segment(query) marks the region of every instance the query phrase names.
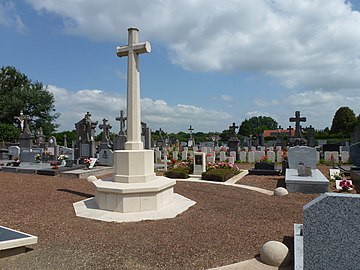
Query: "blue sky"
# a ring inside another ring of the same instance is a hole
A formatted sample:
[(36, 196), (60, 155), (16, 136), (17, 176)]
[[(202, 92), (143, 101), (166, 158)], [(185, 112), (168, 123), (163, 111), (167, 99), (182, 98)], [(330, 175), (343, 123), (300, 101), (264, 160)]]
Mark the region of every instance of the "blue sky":
[(308, 119), (304, 126), (312, 125), (317, 129), (329, 128), (335, 112), (340, 106), (349, 106), (358, 116), (360, 97), (360, 1), (323, 0), (226, 0), (222, 1), (208, 0), (147, 1), (133, 0), (61, 0), (28, 0), (24, 1), (0, 0), (0, 66), (14, 66), (31, 79), (43, 82), (54, 95), (56, 110), (61, 113), (59, 131), (74, 129), (74, 123), (80, 120), (87, 111), (91, 112), (93, 120), (101, 121), (105, 116), (113, 126), (112, 132), (119, 131), (119, 124), (114, 121), (120, 110), (126, 108), (126, 59), (117, 57), (115, 53), (116, 46), (127, 44), (127, 29), (132, 26), (139, 28), (140, 41), (149, 41), (153, 47), (151, 53), (140, 56), (141, 74), (141, 101), (142, 119), (153, 130), (161, 128), (167, 132), (187, 131), (191, 124), (196, 131), (221, 131), (228, 128), (233, 121), (238, 124), (253, 116), (271, 116), (284, 128), (290, 125), (288, 119), (298, 110)]

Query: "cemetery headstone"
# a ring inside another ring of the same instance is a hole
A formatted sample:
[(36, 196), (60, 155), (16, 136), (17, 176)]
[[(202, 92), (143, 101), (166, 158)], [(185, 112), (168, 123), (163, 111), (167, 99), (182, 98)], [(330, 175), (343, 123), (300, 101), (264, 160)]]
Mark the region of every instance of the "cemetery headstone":
[(245, 163), (246, 162), (246, 158), (247, 152), (246, 151), (242, 151), (240, 152), (239, 153), (239, 157), (240, 161)]
[(104, 118), (102, 119), (103, 123), (99, 125), (99, 129), (103, 130), (102, 131), (102, 138), (99, 147), (99, 151), (101, 151), (103, 149), (109, 149), (113, 148), (111, 146), (110, 134), (110, 130), (112, 127), (109, 123), (108, 125), (108, 120)]
[(358, 254), (358, 245), (360, 241), (360, 226), (359, 221), (360, 195), (352, 194), (325, 193), (304, 206), (303, 243), (303, 269), (354, 269), (360, 264), (360, 260)]
[(20, 160), (23, 162), (35, 162), (36, 158), (34, 158), (38, 155), (40, 155), (42, 158), (43, 149), (41, 148), (31, 148), (29, 149), (25, 148), (21, 148), (20, 151)]
[(20, 158), (20, 147), (16, 146), (10, 146), (8, 149), (8, 156), (10, 160), (16, 158)]
[(220, 162), (223, 162), (227, 160), (226, 152), (224, 151), (220, 151)]
[(33, 144), (33, 136), (29, 128), (29, 126), (28, 121), (31, 120), (30, 116), (28, 115), (24, 115), (23, 111), (21, 110), (19, 116), (13, 118), (19, 122), (20, 130), (20, 134), (19, 138), (20, 144), (20, 148), (28, 148), (28, 149), (32, 148)]
[(254, 155), (255, 161), (255, 162), (259, 162), (265, 155), (265, 151), (263, 150), (261, 151), (255, 151), (255, 157)]
[(113, 151), (110, 149), (101, 149), (99, 153), (99, 165), (112, 166), (113, 166)]
[(184, 151), (186, 150), (182, 151), (182, 160), (187, 160), (188, 152), (189, 151)]
[(271, 150), (272, 151), (267, 151), (266, 156), (267, 154), (268, 160), (269, 158), (271, 162), (275, 162), (275, 152)]
[(325, 161), (335, 163), (335, 164), (339, 163), (339, 153), (336, 151), (325, 151), (324, 153), (324, 157)]
[(194, 170), (193, 174), (196, 175), (200, 175), (204, 172), (206, 171), (206, 154), (201, 152), (195, 152), (194, 155)]
[[(311, 147), (303, 146), (296, 146), (294, 147), (290, 147), (287, 154), (288, 158), (289, 167), (286, 171), (285, 177), (286, 189), (290, 192), (313, 193), (322, 193), (327, 192), (329, 186), (329, 182), (327, 178), (316, 168), (316, 149)], [(299, 165), (307, 167), (311, 170), (311, 176), (300, 176), (298, 171)]]
[(342, 151), (340, 152), (341, 156), (341, 162), (343, 163), (347, 163), (349, 162), (349, 158), (350, 156), (348, 151)]
[(82, 120), (75, 124), (76, 133), (77, 135), (75, 153), (75, 158), (86, 158), (95, 157), (96, 153), (95, 142), (94, 138), (95, 134), (95, 129), (97, 125), (98, 121), (94, 122), (91, 119), (91, 115), (88, 111)]
[(126, 117), (124, 116), (124, 112), (122, 109), (120, 112), (120, 117), (116, 117), (116, 121), (120, 121), (120, 130), (118, 134), (116, 134), (114, 141), (114, 150), (124, 150), (125, 148), (126, 137), (125, 132), (125, 125)]
[(59, 155), (59, 145), (57, 145), (56, 137), (52, 136), (49, 138), (47, 150), (50, 153), (49, 160), (57, 160), (57, 158)]
[(255, 151), (249, 151), (248, 154), (248, 162), (250, 163), (254, 163), (255, 161)]
[(229, 151), (235, 151), (236, 153), (236, 160), (239, 159), (238, 153), (239, 149), (239, 144), (240, 142), (236, 135), (236, 129), (240, 128), (234, 124), (236, 123), (234, 123), (228, 128), (231, 130), (232, 134), (229, 139), (228, 141)]

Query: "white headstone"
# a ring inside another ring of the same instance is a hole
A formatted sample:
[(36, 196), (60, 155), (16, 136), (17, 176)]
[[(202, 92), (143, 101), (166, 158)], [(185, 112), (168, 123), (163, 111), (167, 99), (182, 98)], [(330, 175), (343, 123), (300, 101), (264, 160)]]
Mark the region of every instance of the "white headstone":
[(241, 162), (246, 162), (246, 158), (247, 152), (246, 151), (243, 151), (239, 152), (239, 158)]
[(265, 151), (261, 150), (263, 151), (255, 151), (255, 157), (254, 155), (255, 161), (255, 162), (259, 162), (265, 155)]
[(255, 161), (255, 152), (253, 151), (249, 151), (248, 154), (248, 162), (250, 163), (254, 163)]
[(272, 161), (270, 162), (275, 162), (275, 152), (273, 151), (267, 151), (267, 154), (268, 158)]
[(226, 153), (225, 151), (220, 151), (220, 162), (226, 161), (227, 160)]
[(282, 161), (282, 151), (277, 151), (276, 153), (277, 159), (277, 163), (281, 163)]
[(187, 160), (187, 158), (188, 152), (184, 150), (183, 152), (182, 150), (182, 160)]
[(339, 163), (339, 155), (337, 151), (325, 151), (324, 154), (324, 158), (326, 162), (330, 162)]
[(347, 151), (341, 151), (341, 159), (342, 163), (348, 163), (349, 161), (349, 152)]

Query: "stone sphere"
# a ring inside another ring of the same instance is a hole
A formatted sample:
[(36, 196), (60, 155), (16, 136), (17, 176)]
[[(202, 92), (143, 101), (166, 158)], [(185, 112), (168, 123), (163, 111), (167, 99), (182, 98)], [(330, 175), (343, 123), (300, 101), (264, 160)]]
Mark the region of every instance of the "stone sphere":
[(263, 263), (269, 265), (277, 267), (282, 266), (286, 266), (290, 264), (290, 253), (288, 247), (282, 243), (277, 241), (268, 241), (261, 247), (260, 252), (260, 258)]
[(92, 175), (88, 177), (87, 176), (87, 180), (90, 182), (93, 182), (97, 180), (97, 177), (93, 175)]
[(274, 190), (274, 195), (277, 196), (283, 196), (288, 195), (288, 191), (284, 188), (283, 187), (279, 187)]

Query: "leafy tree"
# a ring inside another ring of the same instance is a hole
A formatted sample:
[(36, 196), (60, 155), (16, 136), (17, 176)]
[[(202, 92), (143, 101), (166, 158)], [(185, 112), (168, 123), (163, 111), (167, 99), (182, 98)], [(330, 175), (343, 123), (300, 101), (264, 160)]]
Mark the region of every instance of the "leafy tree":
[(248, 136), (263, 133), (264, 130), (273, 130), (277, 129), (278, 124), (273, 118), (264, 116), (260, 116), (256, 117), (253, 117), (249, 119), (245, 119), (241, 124), (239, 130), (239, 134), (243, 136)]
[(8, 124), (0, 123), (0, 140), (3, 142), (10, 142), (19, 137), (20, 131), (20, 130), (13, 125), (12, 124)]
[(357, 119), (353, 110), (348, 107), (340, 107), (336, 112), (334, 116), (332, 121), (331, 132), (333, 134), (341, 133), (344, 134), (350, 134), (353, 130), (357, 122)]
[(70, 131), (65, 131), (56, 133), (52, 133), (51, 136), (54, 136), (56, 139), (57, 144), (62, 145), (64, 145), (64, 136), (66, 133), (67, 143), (68, 147), (71, 147), (72, 143), (72, 141), (75, 141), (76, 139), (76, 131), (74, 130)]
[(36, 82), (31, 81), (25, 74), (21, 73), (13, 67), (8, 66), (0, 68), (0, 123), (4, 124), (13, 125), (15, 116), (19, 116), (21, 109), (25, 115), (29, 115), (31, 120), (30, 119), (29, 126), (31, 131), (38, 130), (41, 126), (46, 137), (58, 127), (52, 122), (59, 117), (60, 113), (55, 113), (54, 102), (54, 97), (41, 82), (36, 81)]

